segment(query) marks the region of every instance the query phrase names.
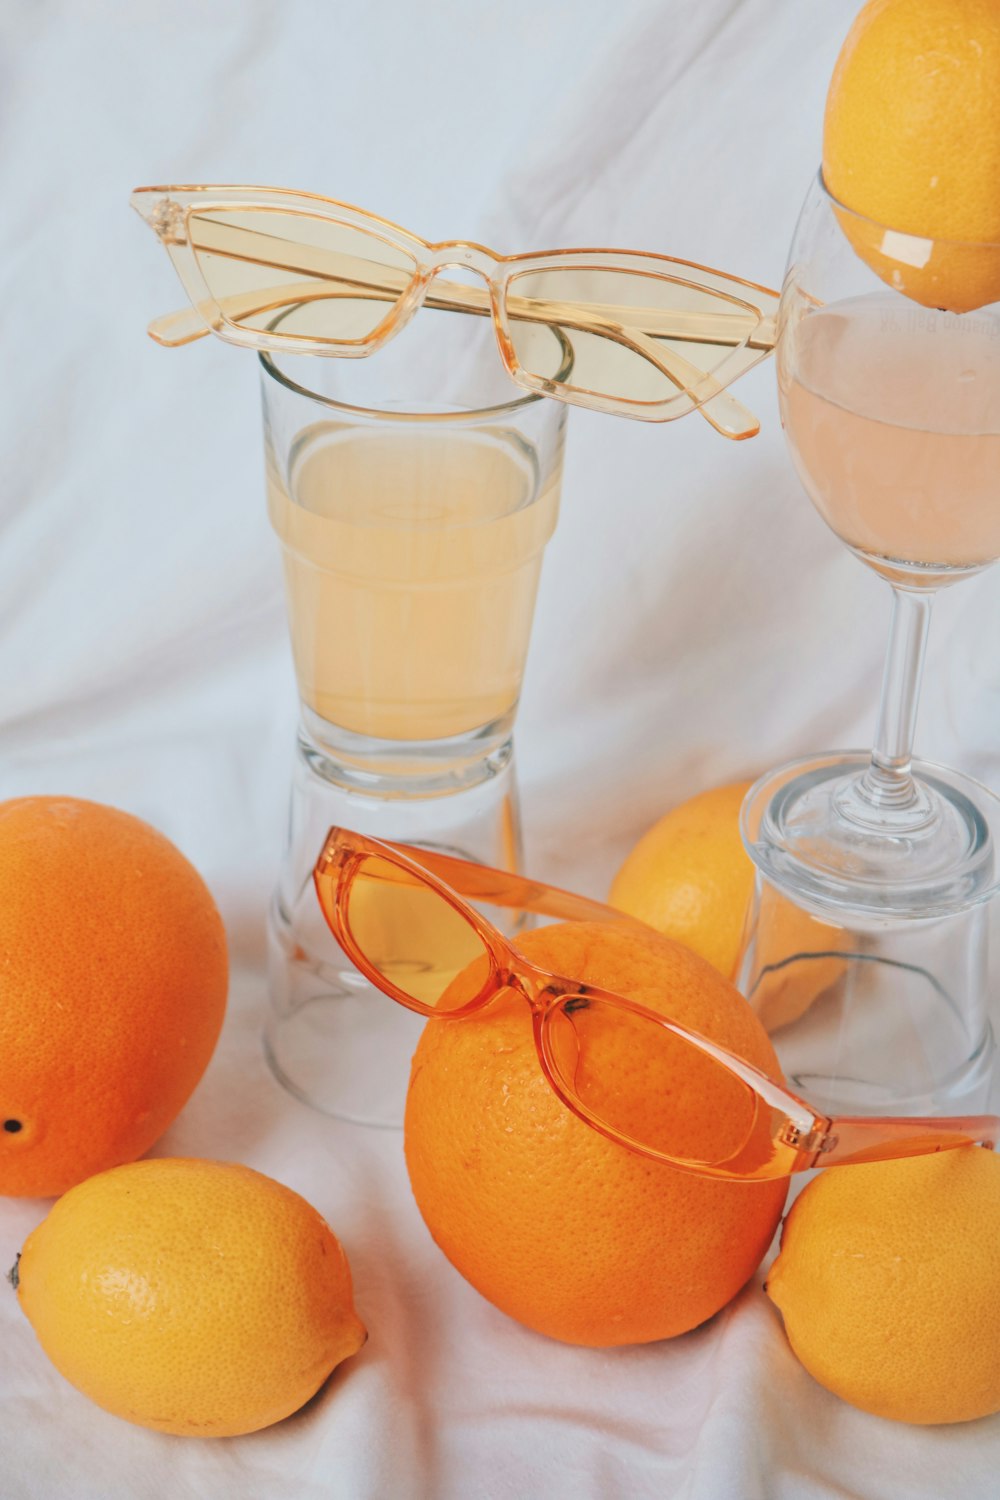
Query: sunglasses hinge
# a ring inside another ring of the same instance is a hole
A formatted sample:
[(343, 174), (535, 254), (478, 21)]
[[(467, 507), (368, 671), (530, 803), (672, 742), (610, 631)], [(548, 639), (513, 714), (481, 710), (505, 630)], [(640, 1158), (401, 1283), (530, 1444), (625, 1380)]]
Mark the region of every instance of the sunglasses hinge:
[(180, 205), (169, 198), (162, 198), (157, 204), (149, 219), (149, 223), (164, 244), (183, 244), (187, 242), (185, 230), (185, 218), (184, 211)]
[(804, 1133), (796, 1124), (788, 1123), (779, 1135), (781, 1143), (793, 1149), (818, 1154), (828, 1153), (837, 1145), (838, 1139), (836, 1135), (826, 1133), (816, 1128)]

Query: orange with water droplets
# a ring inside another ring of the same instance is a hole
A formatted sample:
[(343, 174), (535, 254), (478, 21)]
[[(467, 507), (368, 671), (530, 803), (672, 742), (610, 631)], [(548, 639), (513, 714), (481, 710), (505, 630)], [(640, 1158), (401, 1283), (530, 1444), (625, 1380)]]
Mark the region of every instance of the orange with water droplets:
[[(510, 992), (479, 1013), (461, 1021), (428, 1020), (415, 1053), (405, 1115), (405, 1151), (414, 1196), (432, 1236), (459, 1271), (492, 1303), (530, 1328), (569, 1343), (603, 1347), (672, 1337), (700, 1325), (726, 1304), (752, 1276), (774, 1233), (786, 1195), (786, 1182), (732, 1182), (686, 1172), (639, 1155), (596, 1132), (564, 1106), (543, 1077), (535, 1051), (529, 1006)], [(731, 984), (703, 959), (667, 937), (585, 922), (541, 928), (517, 939), (527, 957), (562, 975), (624, 994), (701, 1032), (777, 1077), (777, 1060), (760, 1022)], [(626, 1090), (630, 1124), (638, 1134), (645, 1114), (654, 1122), (668, 1092), (687, 1088), (685, 1128), (709, 1154), (732, 1138), (731, 1094), (714, 1066), (684, 1077), (675, 1053), (642, 1069), (638, 1088), (634, 1054), (605, 1037), (603, 1084), (590, 1080), (592, 1102), (603, 1086), (616, 1095), (620, 1115)]]

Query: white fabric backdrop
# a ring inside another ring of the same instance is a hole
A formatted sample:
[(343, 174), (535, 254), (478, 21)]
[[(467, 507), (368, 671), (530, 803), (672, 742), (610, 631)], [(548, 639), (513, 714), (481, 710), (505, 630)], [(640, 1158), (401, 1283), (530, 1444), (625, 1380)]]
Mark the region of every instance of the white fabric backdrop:
[[(303, 1416), (249, 1439), (188, 1443), (136, 1430), (92, 1408), (49, 1368), (11, 1297), (0, 1297), (0, 1495), (5, 1500), (296, 1496), (363, 1500), (688, 1497), (703, 1500), (995, 1496), (1000, 1418), (959, 1429), (906, 1429), (867, 1418), (820, 1390), (795, 1362), (757, 1285), (705, 1329), (668, 1344), (604, 1354), (559, 1347), (512, 1324), (480, 1299), (435, 1251), (408, 1194), (399, 1137), (335, 1125), (282, 1095), (260, 1060), (263, 910), (280, 849), (295, 707), (276, 551), (264, 516), (255, 361), (213, 340), (170, 355), (143, 338), (144, 323), (180, 300), (164, 257), (126, 204), (138, 182), (252, 181), (302, 187), (366, 205), (430, 237), (474, 237), (507, 251), (588, 242), (668, 251), (777, 285), (799, 203), (818, 160), (825, 85), (855, 6), (847, 0), (617, 0), (505, 0), (500, 4), (245, 0), (0, 0), (0, 330), (5, 358), (0, 416), (0, 796), (59, 790), (129, 807), (173, 837), (208, 877), (227, 920), (236, 974), (224, 1040), (200, 1090), (157, 1150), (243, 1160), (299, 1189), (327, 1216), (349, 1250), (370, 1343)], [(765, 425), (755, 442), (729, 445), (694, 418), (664, 429), (572, 412), (562, 520), (547, 556), (518, 734), (530, 869), (600, 895), (628, 844), (669, 804), (715, 781), (754, 773), (795, 753), (867, 740), (877, 692), (888, 591), (845, 554), (802, 496), (782, 446), (769, 365), (739, 388)], [(1000, 607), (994, 574), (941, 598), (930, 646), (919, 748), (1000, 786)], [(9, 1260), (48, 1205), (0, 1200), (0, 1260)]]

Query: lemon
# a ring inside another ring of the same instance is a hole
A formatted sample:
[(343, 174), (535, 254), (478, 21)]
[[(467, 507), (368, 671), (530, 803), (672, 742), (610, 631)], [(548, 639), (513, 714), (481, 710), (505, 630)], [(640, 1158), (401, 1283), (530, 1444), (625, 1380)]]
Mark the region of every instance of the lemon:
[(55, 1368), (97, 1404), (127, 1420), (168, 1433), (207, 1436), (239, 1435), (270, 1425), (303, 1406), (340, 1362), (361, 1348), (367, 1333), (354, 1311), (350, 1270), (341, 1246), (317, 1211), (292, 1190), (244, 1166), (202, 1160), (152, 1159), (117, 1168), (86, 1180), (64, 1195), (28, 1239), (14, 1271), (20, 1304)]
[(739, 955), (745, 917), (753, 890), (754, 868), (742, 845), (738, 813), (751, 782), (740, 782), (717, 787), (699, 794), (671, 810), (647, 831), (626, 859), (614, 879), (610, 894), (610, 903), (697, 952), (728, 978), (732, 978)]
[(828, 1169), (806, 1187), (786, 1218), (779, 1255), (768, 1277), (765, 1289), (782, 1314), (789, 1343), (804, 1367), (823, 1385), (849, 1403), (876, 1415), (916, 1424), (962, 1422), (1000, 1411), (1000, 1157), (980, 1147), (966, 1147), (923, 1157)]
[[(610, 903), (703, 956), (727, 978), (736, 979), (754, 885), (754, 866), (743, 846), (739, 824), (741, 805), (752, 782), (723, 785), (698, 794), (667, 813), (640, 839), (615, 876), (610, 893)], [(829, 952), (846, 946), (844, 931), (819, 923), (789, 903), (765, 901), (758, 913), (757, 945), (767, 956), (768, 968), (749, 999), (768, 1033), (793, 1023), (844, 973), (845, 962)], [(779, 961), (795, 954), (819, 954), (809, 964), (784, 965)]]

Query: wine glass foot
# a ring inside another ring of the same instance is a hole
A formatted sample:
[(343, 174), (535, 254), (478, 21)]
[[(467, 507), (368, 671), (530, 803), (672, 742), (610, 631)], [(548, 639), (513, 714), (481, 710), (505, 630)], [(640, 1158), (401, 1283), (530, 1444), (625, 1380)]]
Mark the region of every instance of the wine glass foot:
[(862, 752), (838, 752), (791, 762), (768, 773), (751, 788), (741, 814), (744, 843), (759, 870), (793, 899), (824, 911), (840, 909), (876, 916), (923, 919), (946, 916), (990, 899), (1000, 888), (996, 851), (1000, 833), (1000, 799), (975, 780), (951, 769), (917, 761), (913, 763), (913, 797), (899, 805), (873, 803), (867, 785), (871, 756)]

